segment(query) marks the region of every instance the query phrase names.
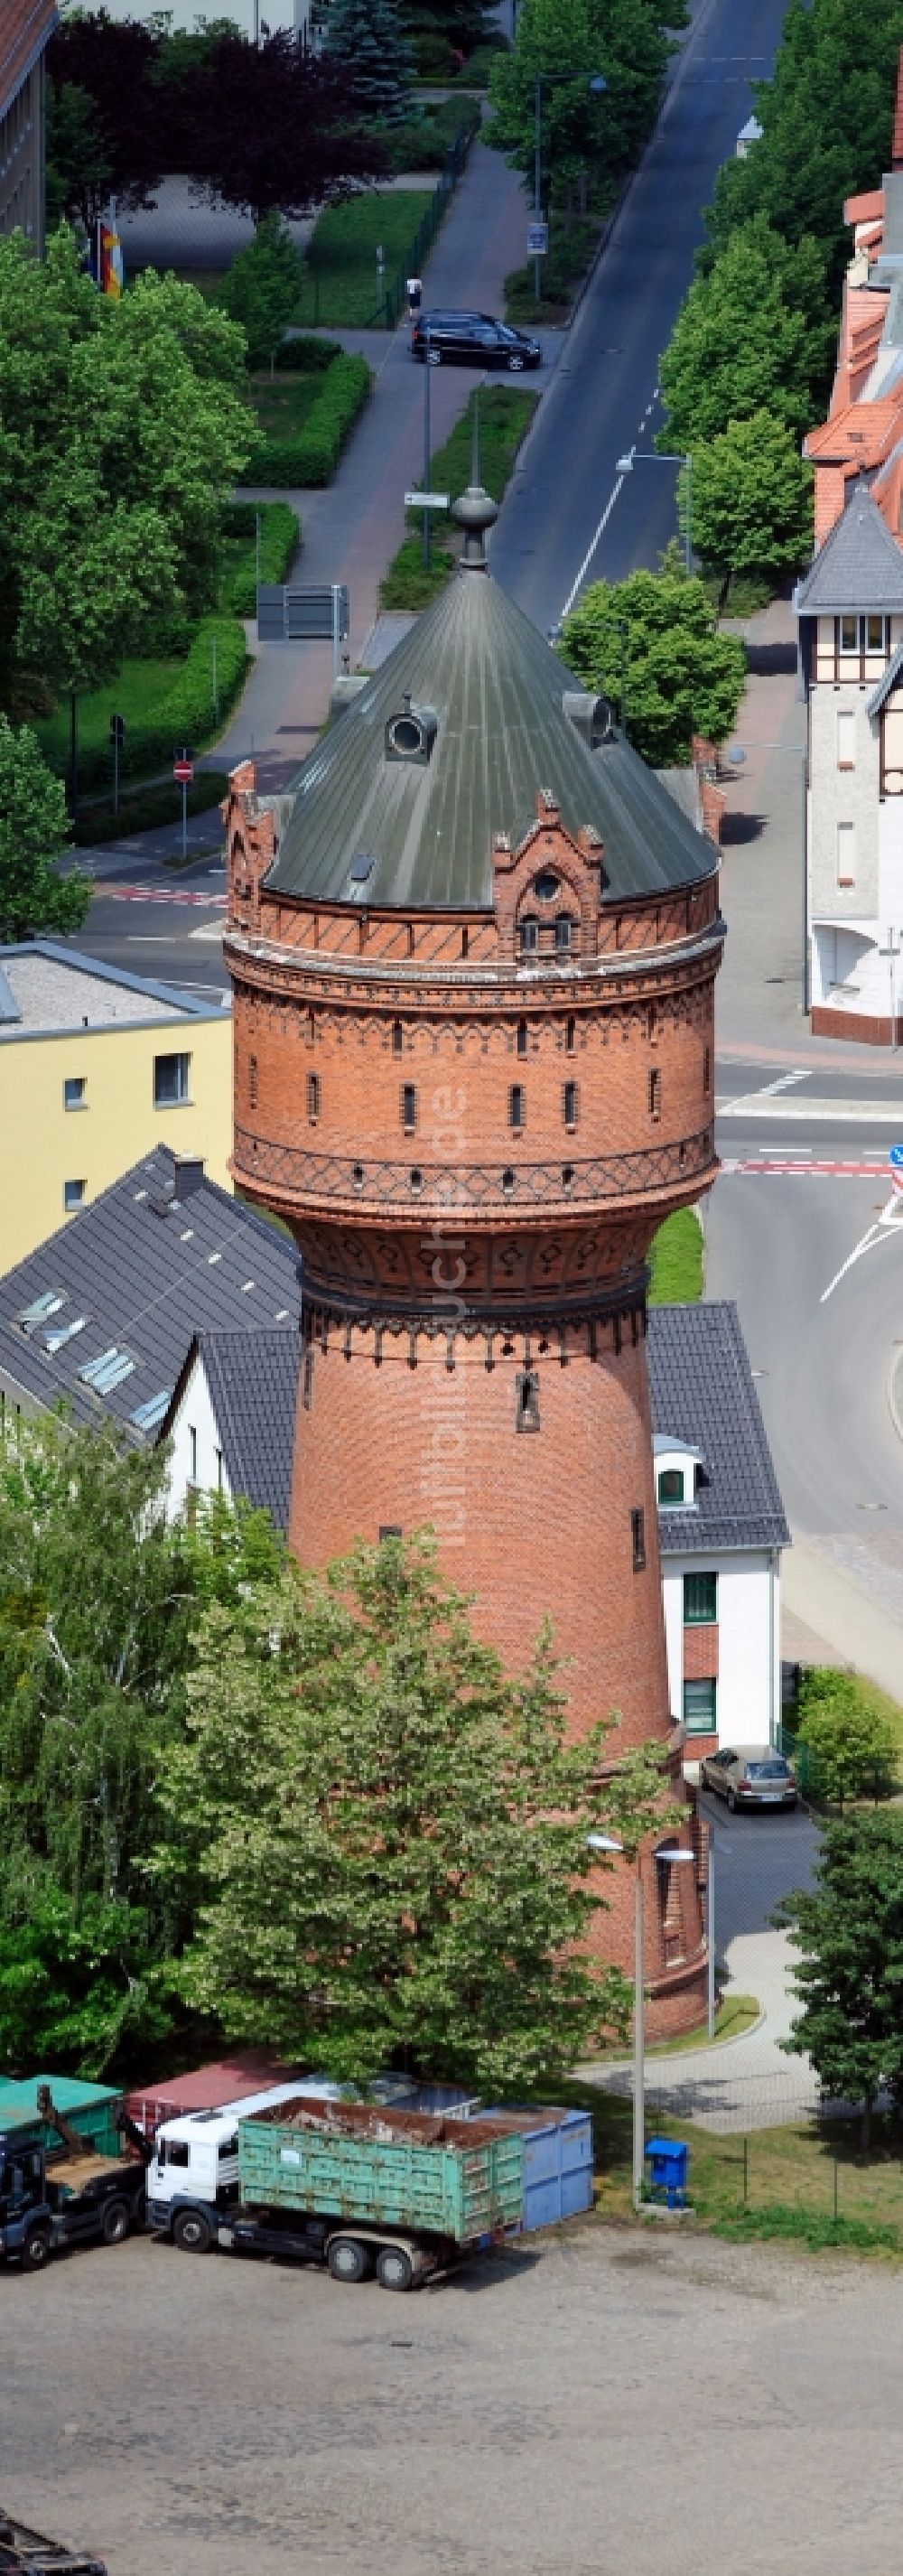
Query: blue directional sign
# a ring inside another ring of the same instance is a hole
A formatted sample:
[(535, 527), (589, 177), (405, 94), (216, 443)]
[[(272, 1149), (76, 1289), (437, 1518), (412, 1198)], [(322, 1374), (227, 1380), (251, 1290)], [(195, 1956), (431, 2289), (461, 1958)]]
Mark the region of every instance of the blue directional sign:
[(894, 1190), (903, 1194), (903, 1144), (896, 1144), (890, 1148), (889, 1159)]

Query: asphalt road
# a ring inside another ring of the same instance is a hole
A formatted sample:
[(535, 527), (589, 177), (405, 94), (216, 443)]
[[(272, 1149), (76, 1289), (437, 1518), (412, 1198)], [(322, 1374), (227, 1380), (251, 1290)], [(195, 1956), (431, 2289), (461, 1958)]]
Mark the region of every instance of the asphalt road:
[[(679, 61), (664, 113), (584, 300), (491, 542), (492, 573), (543, 632), (559, 617), (580, 574), (617, 580), (641, 563), (653, 566), (675, 528), (675, 468), (642, 462), (618, 485), (616, 460), (633, 446), (650, 449), (662, 415), (656, 399), (659, 361), (687, 286), (717, 168), (732, 153), (737, 133), (752, 109), (751, 81), (768, 75), (784, 14), (784, 0), (704, 0)], [(587, 562), (603, 517), (606, 523)]]

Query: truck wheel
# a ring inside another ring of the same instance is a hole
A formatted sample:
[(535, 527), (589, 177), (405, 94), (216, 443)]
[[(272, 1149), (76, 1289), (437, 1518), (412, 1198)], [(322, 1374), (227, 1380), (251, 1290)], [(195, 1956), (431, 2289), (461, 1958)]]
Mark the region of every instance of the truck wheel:
[(211, 2229), (206, 2219), (200, 2211), (185, 2210), (178, 2213), (173, 2223), (172, 2233), (174, 2242), (180, 2250), (192, 2252), (205, 2253), (211, 2248)]
[(23, 2270), (36, 2271), (45, 2267), (49, 2259), (51, 2248), (51, 2232), (46, 2226), (38, 2225), (33, 2228), (26, 2237), (23, 2249)]
[(102, 2224), (102, 2238), (105, 2245), (111, 2246), (121, 2243), (127, 2238), (129, 2231), (129, 2211), (127, 2203), (123, 2200), (113, 2200), (104, 2209)]
[(372, 2258), (369, 2250), (361, 2241), (350, 2238), (336, 2238), (330, 2245), (327, 2258), (329, 2271), (333, 2279), (343, 2283), (358, 2284), (369, 2278), (372, 2270)]
[(413, 2267), (410, 2257), (402, 2247), (389, 2245), (382, 2248), (377, 2258), (376, 2267), (377, 2280), (381, 2288), (397, 2292), (408, 2291), (413, 2287)]

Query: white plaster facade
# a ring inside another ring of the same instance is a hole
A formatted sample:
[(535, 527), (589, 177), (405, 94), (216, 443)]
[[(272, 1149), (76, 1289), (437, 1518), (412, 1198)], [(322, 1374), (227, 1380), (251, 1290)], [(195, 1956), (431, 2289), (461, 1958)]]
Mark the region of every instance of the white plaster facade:
[(193, 1492), (221, 1492), (227, 1500), (233, 1499), (223, 1456), (221, 1431), (215, 1413), (207, 1373), (200, 1353), (195, 1353), (169, 1427), (168, 1437), (171, 1451), (168, 1474), (167, 1510), (169, 1519), (179, 1517)]
[[(682, 1720), (684, 1700), (685, 1641), (697, 1632), (684, 1626), (684, 1577), (713, 1572), (717, 1583), (718, 1673), (716, 1683), (716, 1723), (714, 1735), (698, 1739), (688, 1730), (685, 1754), (692, 1761), (700, 1744), (705, 1751), (734, 1742), (763, 1745), (775, 1740), (780, 1719), (780, 1552), (776, 1550), (711, 1550), (703, 1557), (694, 1552), (662, 1556), (663, 1592), (671, 1710), (676, 1720)], [(662, 1547), (667, 1545), (667, 1532), (662, 1530)]]
[(810, 916), (812, 929), (812, 1004), (856, 1018), (887, 1021), (901, 1006), (900, 966), (893, 957), (903, 929), (903, 683), (891, 689), (881, 710), (870, 711), (871, 699), (903, 637), (903, 617), (862, 615), (855, 617), (818, 616), (810, 682), (808, 851)]

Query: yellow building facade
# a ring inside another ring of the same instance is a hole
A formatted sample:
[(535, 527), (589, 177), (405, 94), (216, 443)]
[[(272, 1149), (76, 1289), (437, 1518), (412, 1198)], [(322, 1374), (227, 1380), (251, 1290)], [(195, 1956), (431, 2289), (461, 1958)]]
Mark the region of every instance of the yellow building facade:
[(167, 1143), (178, 1156), (201, 1157), (211, 1180), (231, 1189), (228, 1166), (232, 1132), (232, 1013), (214, 996), (209, 1001), (128, 975), (52, 942), (35, 941), (0, 949), (0, 1274), (9, 1270), (155, 1146)]

